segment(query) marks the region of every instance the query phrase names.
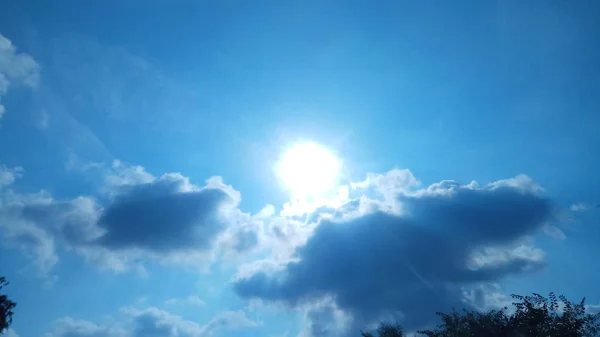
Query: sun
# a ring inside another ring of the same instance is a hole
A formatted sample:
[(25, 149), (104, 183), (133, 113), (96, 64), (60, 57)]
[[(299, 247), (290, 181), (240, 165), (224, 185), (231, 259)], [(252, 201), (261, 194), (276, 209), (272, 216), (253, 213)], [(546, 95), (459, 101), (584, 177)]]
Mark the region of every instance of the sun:
[(277, 167), (277, 172), (279, 177), (287, 189), (291, 192), (293, 197), (302, 198), (317, 198), (322, 196), (336, 187), (337, 180), (340, 167), (340, 163), (336, 157), (329, 151), (325, 148), (313, 142), (305, 142), (294, 145), (282, 155)]

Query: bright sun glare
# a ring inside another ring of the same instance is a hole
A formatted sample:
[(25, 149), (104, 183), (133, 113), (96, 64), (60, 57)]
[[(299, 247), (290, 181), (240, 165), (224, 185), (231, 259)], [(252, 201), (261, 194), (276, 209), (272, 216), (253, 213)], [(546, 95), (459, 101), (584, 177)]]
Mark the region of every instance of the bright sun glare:
[(321, 196), (335, 187), (339, 170), (340, 170), (340, 163), (334, 155), (326, 149), (315, 143), (309, 142), (294, 145), (288, 151), (284, 153), (278, 165), (277, 172), (282, 181), (287, 189), (289, 189), (294, 197), (315, 198)]

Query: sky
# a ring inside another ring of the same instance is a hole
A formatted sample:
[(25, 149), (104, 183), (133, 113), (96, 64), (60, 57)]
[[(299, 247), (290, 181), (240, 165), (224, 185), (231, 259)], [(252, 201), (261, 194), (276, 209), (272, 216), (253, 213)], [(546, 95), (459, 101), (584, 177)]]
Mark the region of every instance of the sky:
[(585, 295), (592, 311), (600, 307), (599, 270), (593, 266), (600, 251), (600, 176), (600, 76), (599, 5), (594, 1), (311, 1), (160, 0), (90, 1), (9, 1), (0, 1), (0, 274), (12, 283), (2, 290), (17, 303), (13, 324), (6, 334), (11, 337), (205, 337), (209, 336), (324, 337), (355, 337), (382, 322), (398, 322), (410, 332), (436, 324), (434, 313), (455, 307), (477, 310), (500, 308), (511, 303), (510, 294), (557, 292), (577, 301)]

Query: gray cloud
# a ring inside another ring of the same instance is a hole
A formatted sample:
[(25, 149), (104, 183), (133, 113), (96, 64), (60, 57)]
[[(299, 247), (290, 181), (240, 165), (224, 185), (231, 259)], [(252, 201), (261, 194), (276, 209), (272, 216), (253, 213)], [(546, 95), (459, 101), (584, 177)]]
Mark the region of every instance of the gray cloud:
[(171, 264), (206, 265), (207, 260), (216, 249), (217, 244), (228, 244), (240, 250), (248, 249), (257, 244), (256, 233), (238, 235), (238, 241), (220, 242), (219, 237), (238, 232), (243, 224), (237, 222), (251, 219), (236, 208), (240, 198), (239, 192), (224, 184), (220, 178), (210, 178), (204, 187), (196, 186), (181, 174), (171, 173), (157, 178), (148, 173), (141, 167), (116, 163), (105, 175), (102, 191), (106, 193), (99, 198), (79, 197), (69, 200), (55, 200), (47, 193), (21, 194), (5, 189), (0, 196), (0, 225), (6, 242), (32, 256), (41, 273), (48, 273), (58, 260), (58, 249), (54, 242), (59, 242), (61, 248), (75, 252), (99, 267), (120, 271), (134, 267), (143, 272), (142, 262), (149, 260)]
[(235, 235), (233, 247), (237, 252), (244, 252), (249, 250), (257, 245), (259, 240), (257, 232), (252, 230), (239, 230)]
[(98, 239), (97, 243), (108, 248), (120, 249), (127, 248), (139, 248), (159, 252), (193, 248), (208, 249), (213, 241), (216, 235), (224, 229), (225, 223), (219, 217), (218, 211), (221, 204), (232, 201), (223, 190), (210, 188), (188, 191), (184, 191), (185, 179), (180, 176), (166, 176), (152, 182), (131, 186), (114, 200), (104, 211), (98, 222), (99, 226), (107, 232)]
[(241, 297), (283, 302), (294, 307), (330, 295), (339, 307), (353, 316), (358, 327), (385, 316), (396, 315), (409, 328), (428, 323), (433, 312), (461, 305), (464, 296), (462, 288), (467, 285), (494, 282), (508, 275), (537, 270), (545, 265), (537, 250), (518, 248), (520, 239), (541, 229), (553, 216), (553, 209), (549, 201), (539, 196), (530, 180), (523, 176), (514, 179), (497, 182), (481, 188), (473, 183), (463, 187), (453, 182), (443, 182), (415, 192), (401, 194), (397, 200), (401, 206), (402, 214), (395, 214), (379, 211), (361, 215), (344, 221), (322, 220), (306, 243), (295, 251), (295, 261), (286, 263), (282, 271), (276, 272), (259, 271), (235, 281), (234, 288)]

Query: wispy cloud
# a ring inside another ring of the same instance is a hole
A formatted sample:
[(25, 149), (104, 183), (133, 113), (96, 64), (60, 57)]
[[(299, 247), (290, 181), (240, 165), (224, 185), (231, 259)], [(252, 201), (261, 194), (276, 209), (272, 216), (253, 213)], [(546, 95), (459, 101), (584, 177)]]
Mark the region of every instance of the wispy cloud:
[(0, 165), (0, 188), (2, 188), (2, 186), (6, 186), (10, 185), (17, 179), (22, 177), (23, 175), (24, 169), (21, 167), (14, 167), (10, 168), (4, 165)]
[(185, 298), (172, 298), (165, 301), (166, 306), (167, 305), (186, 305), (197, 306), (201, 306), (205, 305), (205, 302), (201, 300), (198, 296), (192, 295), (189, 296)]
[(11, 40), (0, 34), (0, 120), (6, 111), (5, 107), (1, 103), (1, 99), (8, 91), (11, 86), (17, 86), (21, 85), (33, 88), (38, 85), (40, 68), (39, 64), (29, 55), (25, 53), (21, 53), (17, 52), (17, 48), (12, 44)]
[(574, 212), (580, 212), (589, 210), (594, 207), (594, 206), (588, 203), (580, 202), (581, 203), (577, 203), (570, 206), (570, 210)]

